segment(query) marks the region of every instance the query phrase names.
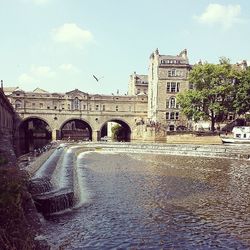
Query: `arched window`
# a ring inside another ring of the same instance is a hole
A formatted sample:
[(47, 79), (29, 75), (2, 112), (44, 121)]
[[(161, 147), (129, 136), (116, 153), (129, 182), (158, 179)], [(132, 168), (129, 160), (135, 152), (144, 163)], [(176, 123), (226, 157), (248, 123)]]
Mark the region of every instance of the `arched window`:
[(15, 109), (21, 108), (22, 106), (22, 102), (20, 100), (16, 100), (15, 103)]
[(176, 101), (175, 97), (171, 97), (169, 100), (169, 108), (176, 108)]
[(79, 101), (78, 97), (76, 97), (73, 102), (74, 111), (75, 110), (79, 110), (80, 104), (80, 99)]

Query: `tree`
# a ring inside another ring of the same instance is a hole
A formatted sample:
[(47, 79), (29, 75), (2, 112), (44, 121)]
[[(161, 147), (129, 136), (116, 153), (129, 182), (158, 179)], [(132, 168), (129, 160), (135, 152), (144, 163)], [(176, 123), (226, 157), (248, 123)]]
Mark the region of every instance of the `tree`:
[(112, 138), (118, 141), (122, 140), (123, 139), (124, 139), (125, 132), (126, 132), (124, 127), (123, 127), (119, 124), (117, 124), (111, 128), (112, 134)]
[(247, 68), (247, 69), (241, 72), (240, 73), (239, 79), (235, 82), (235, 90), (233, 106), (235, 111), (238, 115), (242, 115), (250, 111), (250, 67)]
[(236, 98), (235, 89), (235, 82), (239, 81), (241, 76), (241, 72), (230, 65), (229, 60), (225, 58), (220, 58), (220, 64), (216, 64), (218, 65), (208, 63), (195, 65), (190, 73), (189, 78), (189, 82), (194, 84), (194, 89), (181, 93), (177, 96), (177, 100), (180, 105), (183, 112), (189, 119), (193, 118), (196, 122), (201, 119), (211, 121), (211, 130), (214, 131), (215, 129), (215, 122), (219, 122), (225, 120), (229, 112), (235, 111), (235, 102)]

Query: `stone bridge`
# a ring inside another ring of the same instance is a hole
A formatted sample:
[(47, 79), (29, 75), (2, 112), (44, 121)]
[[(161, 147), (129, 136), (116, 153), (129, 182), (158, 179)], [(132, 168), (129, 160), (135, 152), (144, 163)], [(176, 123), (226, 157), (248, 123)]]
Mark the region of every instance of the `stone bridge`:
[[(138, 125), (142, 121), (147, 121), (147, 95), (128, 96), (126, 95), (91, 95), (76, 89), (66, 93), (50, 93), (38, 88), (31, 92), (25, 92), (19, 89), (12, 91), (8, 94), (8, 98), (16, 111), (20, 115), (21, 119), (18, 125), (19, 128), (26, 121), (37, 119), (44, 121), (48, 129), (52, 134), (52, 140), (61, 139), (62, 135), (62, 128), (71, 121), (77, 121), (77, 123), (83, 123), (88, 130), (88, 132), (92, 141), (98, 141), (103, 134), (103, 129), (109, 121), (118, 123), (128, 131), (128, 136), (126, 137), (130, 140), (135, 140), (142, 136), (138, 134)], [(26, 126), (26, 130), (31, 129)]]
[(63, 126), (68, 122), (75, 120), (79, 120), (85, 123), (88, 128), (92, 134), (92, 141), (99, 141), (101, 136), (101, 131), (105, 125), (109, 122), (115, 122), (127, 128), (130, 132), (130, 140), (137, 140), (137, 133), (136, 135), (137, 127), (137, 122), (147, 118), (147, 112), (116, 112), (108, 111), (104, 112), (92, 111), (93, 112), (74, 110), (69, 111), (59, 110), (46, 110), (44, 111), (40, 110), (22, 109), (18, 109), (21, 119), (19, 126), (25, 121), (27, 120), (36, 118), (42, 120), (48, 124), (49, 129), (52, 133), (52, 140), (60, 139)]

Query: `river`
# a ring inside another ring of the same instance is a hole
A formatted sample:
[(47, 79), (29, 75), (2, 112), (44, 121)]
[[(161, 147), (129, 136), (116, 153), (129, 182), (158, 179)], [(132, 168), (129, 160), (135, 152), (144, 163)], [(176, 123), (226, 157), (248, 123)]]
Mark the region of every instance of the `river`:
[(250, 162), (238, 160), (198, 157), (117, 153), (91, 152), (79, 154), (77, 165), (77, 169), (81, 200), (81, 204), (75, 208), (63, 213), (51, 216), (43, 221), (42, 230), (43, 236), (54, 249), (219, 249), (250, 249)]

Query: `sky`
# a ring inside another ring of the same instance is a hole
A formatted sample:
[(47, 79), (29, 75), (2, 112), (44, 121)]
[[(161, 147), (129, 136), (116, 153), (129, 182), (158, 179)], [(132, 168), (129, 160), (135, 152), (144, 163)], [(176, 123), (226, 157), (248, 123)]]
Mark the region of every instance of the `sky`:
[[(32, 91), (38, 87), (48, 91), (62, 93), (77, 89), (92, 94), (110, 94), (118, 92), (122, 95), (127, 93), (129, 77), (135, 71), (139, 74), (148, 74), (149, 55), (157, 48), (162, 55), (176, 55), (186, 48), (188, 52), (189, 62), (193, 64), (200, 60), (216, 64), (221, 56), (229, 58), (233, 64), (244, 59), (250, 62), (250, 1), (244, 0), (235, 1), (225, 0), (210, 1), (206, 0), (108, 0), (0, 0), (0, 77), (4, 82), (4, 87), (17, 86), (26, 91)], [(93, 76), (94, 75), (101, 80), (96, 81)]]

